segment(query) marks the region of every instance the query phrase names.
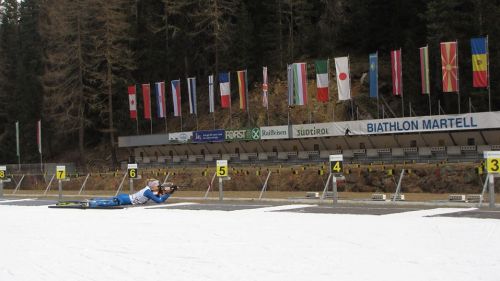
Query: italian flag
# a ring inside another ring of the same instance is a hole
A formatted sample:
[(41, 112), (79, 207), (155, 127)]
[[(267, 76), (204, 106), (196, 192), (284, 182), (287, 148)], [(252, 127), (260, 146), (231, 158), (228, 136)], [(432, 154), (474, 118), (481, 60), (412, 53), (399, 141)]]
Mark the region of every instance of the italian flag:
[(324, 102), (328, 102), (329, 96), (329, 91), (328, 64), (328, 60), (318, 60), (315, 62), (317, 89), (317, 97), (318, 101)]

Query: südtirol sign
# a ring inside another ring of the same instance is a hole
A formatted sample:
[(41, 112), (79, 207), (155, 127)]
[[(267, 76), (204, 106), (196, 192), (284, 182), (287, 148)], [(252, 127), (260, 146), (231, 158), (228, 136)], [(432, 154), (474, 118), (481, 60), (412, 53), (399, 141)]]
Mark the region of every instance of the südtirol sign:
[(294, 138), (302, 138), (319, 137), (332, 136), (334, 135), (332, 123), (318, 123), (316, 124), (293, 125), (292, 128), (293, 133), (292, 136)]

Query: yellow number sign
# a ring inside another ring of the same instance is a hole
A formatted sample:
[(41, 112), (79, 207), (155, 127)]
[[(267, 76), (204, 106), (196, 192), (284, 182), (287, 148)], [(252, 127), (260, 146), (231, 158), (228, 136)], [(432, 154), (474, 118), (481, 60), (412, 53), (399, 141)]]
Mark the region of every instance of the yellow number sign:
[(330, 163), (331, 173), (338, 174), (344, 173), (343, 172), (343, 155), (339, 154), (341, 155), (330, 155), (329, 160), (330, 158)]
[(138, 168), (137, 164), (128, 164), (128, 177), (132, 179), (133, 179), (137, 178), (138, 174)]
[(228, 161), (226, 160), (217, 160), (216, 165), (216, 172), (218, 177), (224, 177), (228, 176)]
[(486, 168), (487, 166), (487, 172), (490, 173), (500, 173), (500, 157), (498, 158), (487, 158), (487, 163)]
[(500, 173), (500, 151), (485, 151), (484, 154), (484, 158), (486, 158), (486, 169), (488, 173)]
[(65, 179), (66, 177), (66, 175), (65, 166), (56, 166), (56, 178), (59, 180)]
[(0, 180), (5, 178), (6, 176), (6, 166), (0, 166)]

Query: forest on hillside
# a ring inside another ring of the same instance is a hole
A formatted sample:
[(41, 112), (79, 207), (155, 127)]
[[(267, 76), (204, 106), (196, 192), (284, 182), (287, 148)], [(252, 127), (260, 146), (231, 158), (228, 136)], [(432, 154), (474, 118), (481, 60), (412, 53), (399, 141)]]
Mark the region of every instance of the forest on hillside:
[[(445, 113), (457, 113), (457, 100), (441, 91), (439, 42), (457, 40), (459, 45), (460, 87), (463, 108), (467, 108), (468, 97), (473, 98), (475, 111), (488, 111), (488, 100), (485, 91), (472, 88), (472, 71), (469, 39), (473, 37), (488, 36), (493, 110), (498, 110), (498, 91), (500, 56), (500, 1), (472, 0), (254, 0), (24, 0), (3, 0), (0, 5), (0, 163), (17, 163), (15, 122), (19, 121), (22, 163), (39, 162), (36, 134), (37, 121), (42, 120), (42, 139), (44, 155), (50, 158), (69, 150), (79, 150), (79, 164), (86, 164), (86, 153), (97, 145), (107, 144), (112, 160), (116, 161), (116, 136), (136, 133), (135, 124), (129, 119), (127, 85), (174, 80), (198, 76), (199, 118), (208, 117), (207, 75), (247, 68), (250, 90), (257, 93), (262, 81), (262, 66), (269, 67), (270, 103), (286, 100), (286, 90), (278, 86), (286, 82), (286, 65), (301, 60), (313, 65), (315, 60), (350, 55), (354, 97), (367, 96), (368, 88), (359, 81), (368, 70), (368, 53), (378, 52), (380, 63), (380, 95), (385, 95), (396, 111), (401, 105), (391, 97), (390, 51), (401, 48), (403, 52), (403, 72), (405, 100), (414, 104), (415, 115), (428, 114), (427, 100), (419, 98), (420, 81), (418, 48), (429, 44), (431, 79), (431, 97), (434, 103), (439, 99)], [(259, 126), (266, 125), (257, 114), (240, 126)], [(272, 125), (278, 125), (286, 116), (286, 111), (272, 114)], [(148, 133), (149, 122), (139, 119), (141, 133)], [(361, 115), (370, 117), (369, 106), (359, 107)], [(195, 130), (195, 122), (186, 122), (184, 130)], [(331, 86), (330, 92), (333, 103), (336, 89)], [(233, 88), (233, 102), (237, 103), (237, 90)], [(227, 118), (216, 127), (227, 126)], [(309, 79), (314, 80), (314, 71), (309, 71)], [(183, 98), (183, 107), (187, 107), (187, 98)], [(334, 83), (332, 68), (329, 80)]]

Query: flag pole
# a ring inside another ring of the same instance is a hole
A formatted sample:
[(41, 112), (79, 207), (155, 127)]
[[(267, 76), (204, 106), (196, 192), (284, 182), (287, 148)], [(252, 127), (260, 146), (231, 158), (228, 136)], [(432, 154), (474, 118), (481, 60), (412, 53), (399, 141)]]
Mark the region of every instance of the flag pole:
[(21, 168), (20, 159), (20, 151), (19, 134), (19, 121), (16, 121), (15, 125), (16, 129), (16, 149), (18, 161), (18, 170), (22, 169)]
[[(348, 69), (349, 85), (349, 91), (351, 91), (351, 81), (350, 68), (350, 64), (349, 59), (350, 57), (348, 53), (347, 59), (348, 65)], [(351, 114), (351, 120), (354, 120), (354, 108), (352, 95), (350, 95)]]
[(403, 82), (403, 78), (402, 61), (402, 49), (400, 46), (400, 53), (399, 62), (401, 70), (401, 91), (402, 109), (402, 117), (405, 117), (404, 108), (404, 93), (403, 88), (404, 90)]
[(431, 100), (430, 93), (428, 95), (429, 112), (429, 116), (433, 115), (432, 114), (431, 104)]
[(136, 118), (136, 130), (138, 136), (139, 134), (138, 119), (136, 116), (135, 120)]
[(459, 56), (458, 44), (458, 40), (456, 40), (456, 60), (457, 70), (457, 82), (458, 104), (458, 111), (459, 115), (461, 112), (461, 108), (460, 101), (461, 101), (460, 94), (460, 89), (459, 68), (459, 64), (458, 60)]
[(487, 70), (488, 88), (488, 99), (489, 111), (490, 113), (492, 109), (491, 102), (491, 94), (490, 81), (491, 79), (490, 74), (489, 49), (488, 35), (486, 35), (486, 43), (487, 61)]
[(252, 124), (250, 113), (250, 101), (248, 97), (249, 97), (248, 92), (248, 84), (247, 69), (245, 69), (245, 91), (246, 109), (248, 117), (248, 121), (251, 126)]
[(212, 112), (213, 120), (213, 128), (215, 131), (216, 125), (216, 123), (215, 112), (216, 111)]
[(43, 172), (43, 162), (42, 147), (41, 130), (41, 119), (37, 122), (39, 122), (37, 125), (38, 132), (37, 133), (38, 145), (40, 157), (40, 167), (42, 174)]
[(377, 66), (375, 76), (377, 83), (376, 81), (377, 88), (376, 86), (377, 102), (377, 119), (380, 119), (380, 110), (379, 97), (378, 80), (378, 51), (376, 51)]

